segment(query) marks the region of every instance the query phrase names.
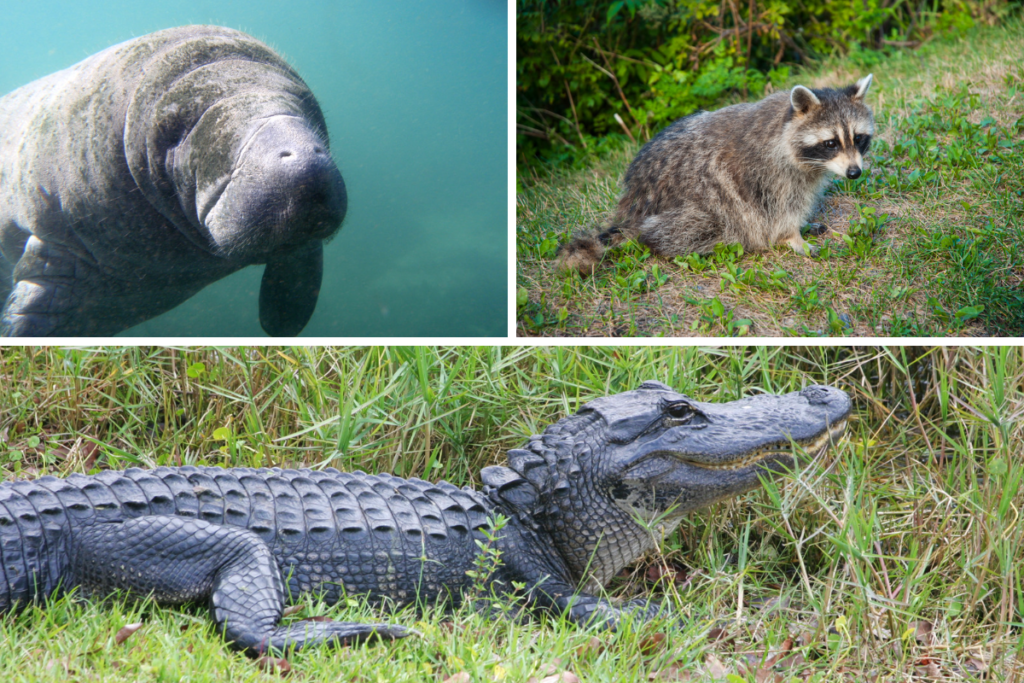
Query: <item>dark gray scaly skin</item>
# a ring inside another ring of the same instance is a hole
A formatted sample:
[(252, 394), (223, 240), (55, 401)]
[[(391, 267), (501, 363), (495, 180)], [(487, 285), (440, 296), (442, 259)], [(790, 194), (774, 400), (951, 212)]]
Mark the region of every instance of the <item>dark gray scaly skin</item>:
[(160, 31), (113, 46), (69, 68), (37, 80), (0, 98), (0, 299), (7, 299), (0, 316), (0, 334), (11, 336), (109, 336), (173, 308), (209, 284), (248, 265), (266, 264), (260, 295), (260, 323), (270, 335), (294, 335), (302, 330), (315, 308), (322, 278), (322, 243), (339, 229), (348, 205), (344, 182), (330, 155), (325, 121), (316, 99), (297, 73), (266, 45), (241, 32), (214, 26), (188, 26)]
[(286, 601), (312, 591), (333, 604), (346, 595), (366, 595), (373, 603), (458, 605), (473, 582), (466, 572), (473, 569), (489, 519), (500, 513), (509, 518), (496, 543), (502, 561), (489, 583), (498, 592), (519, 595), (530, 607), (557, 611), (576, 623), (599, 622), (613, 628), (622, 617), (653, 618), (660, 608), (641, 598), (617, 606), (592, 594), (657, 543), (655, 537), (672, 530), (685, 513), (758, 486), (760, 477), (792, 468), (796, 451), (817, 456), (844, 431), (851, 403), (844, 391), (818, 385), (782, 396), (760, 395), (725, 404), (699, 403), (657, 382), (646, 382), (637, 390), (594, 400), (508, 454), (508, 464), (482, 470), (483, 491), (359, 472), (199, 467), (140, 469), (0, 484), (0, 613), (76, 587), (87, 596), (102, 596), (117, 590), (154, 597), (161, 604), (208, 602), (216, 625), (232, 645), (250, 653), (409, 635), (410, 631), (397, 625), (307, 621), (278, 627)]

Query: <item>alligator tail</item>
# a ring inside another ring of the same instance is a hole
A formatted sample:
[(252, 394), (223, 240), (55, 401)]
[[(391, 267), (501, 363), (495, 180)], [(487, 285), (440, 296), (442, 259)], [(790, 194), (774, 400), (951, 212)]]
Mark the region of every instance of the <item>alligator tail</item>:
[(17, 606), (16, 598), (12, 596), (12, 587), (11, 582), (7, 577), (7, 572), (2, 555), (2, 549), (0, 549), (0, 615), (11, 611)]
[(32, 602), (50, 595), (57, 587), (62, 568), (63, 546), (63, 530), (60, 524), (46, 524), (53, 516), (53, 497), (44, 493), (30, 498), (26, 493), (37, 488), (31, 483), (19, 482), (0, 491), (0, 614), (19, 611)]
[(577, 234), (570, 241), (559, 248), (557, 254), (557, 266), (560, 271), (565, 272), (577, 271), (583, 274), (591, 273), (601, 261), (606, 248), (620, 243), (624, 238), (622, 230), (616, 226), (612, 226), (603, 231), (591, 234)]

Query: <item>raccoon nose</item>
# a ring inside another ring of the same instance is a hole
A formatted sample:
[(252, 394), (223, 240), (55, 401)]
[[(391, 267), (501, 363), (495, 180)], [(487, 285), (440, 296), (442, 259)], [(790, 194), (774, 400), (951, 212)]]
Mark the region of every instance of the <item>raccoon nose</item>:
[(846, 172), (846, 176), (850, 179), (856, 179), (860, 177), (861, 173), (861, 167), (850, 166)]

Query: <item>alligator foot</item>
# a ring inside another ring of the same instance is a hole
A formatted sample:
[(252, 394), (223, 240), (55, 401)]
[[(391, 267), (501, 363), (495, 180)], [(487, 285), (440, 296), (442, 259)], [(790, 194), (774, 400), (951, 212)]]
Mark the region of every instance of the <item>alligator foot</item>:
[(580, 625), (598, 626), (614, 632), (623, 620), (634, 620), (644, 623), (663, 615), (662, 604), (643, 598), (633, 599), (619, 605), (615, 605), (605, 599), (585, 594), (577, 594), (563, 601), (564, 613), (569, 620)]
[(603, 628), (614, 632), (624, 620), (644, 623), (667, 615), (660, 603), (644, 598), (633, 599), (616, 605), (604, 598), (584, 593), (576, 593), (571, 585), (545, 579), (531, 590), (530, 597), (536, 607), (552, 608), (571, 622), (582, 626)]

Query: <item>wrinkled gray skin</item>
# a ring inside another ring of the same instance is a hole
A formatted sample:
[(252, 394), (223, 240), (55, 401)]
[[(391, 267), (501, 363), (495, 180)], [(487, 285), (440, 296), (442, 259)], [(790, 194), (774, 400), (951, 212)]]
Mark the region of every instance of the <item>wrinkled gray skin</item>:
[(312, 93), (293, 69), (263, 43), (235, 30), (210, 26), (189, 26), (161, 31), (111, 47), (69, 68), (38, 80), (0, 98), (0, 292), (7, 299), (0, 318), (0, 333), (9, 336), (109, 336), (171, 309), (207, 285), (245, 266), (266, 263), (260, 296), (260, 323), (271, 336), (300, 333), (314, 310), (322, 278), (322, 242), (338, 230), (348, 207), (344, 183), (330, 155), (323, 115)]
[(199, 467), (140, 469), (0, 484), (0, 613), (76, 586), (83, 594), (101, 596), (117, 589), (154, 597), (159, 604), (206, 602), (221, 632), (233, 646), (255, 655), (268, 650), (404, 637), (411, 632), (397, 625), (314, 621), (278, 626), (285, 602), (312, 591), (331, 604), (358, 593), (377, 603), (458, 603), (474, 581), (465, 573), (474, 569), (489, 518), (501, 513), (509, 519), (495, 545), (502, 563), (489, 582), (496, 591), (519, 594), (530, 607), (560, 612), (576, 623), (599, 622), (613, 629), (622, 617), (650, 619), (660, 610), (642, 598), (616, 606), (592, 593), (657, 543), (654, 537), (675, 528), (683, 514), (756, 487), (761, 477), (793, 467), (795, 451), (817, 456), (844, 431), (851, 403), (844, 391), (818, 385), (782, 396), (761, 395), (726, 404), (699, 403), (657, 382), (646, 382), (637, 390), (595, 400), (508, 454), (508, 465), (483, 469), (484, 491), (359, 472)]

